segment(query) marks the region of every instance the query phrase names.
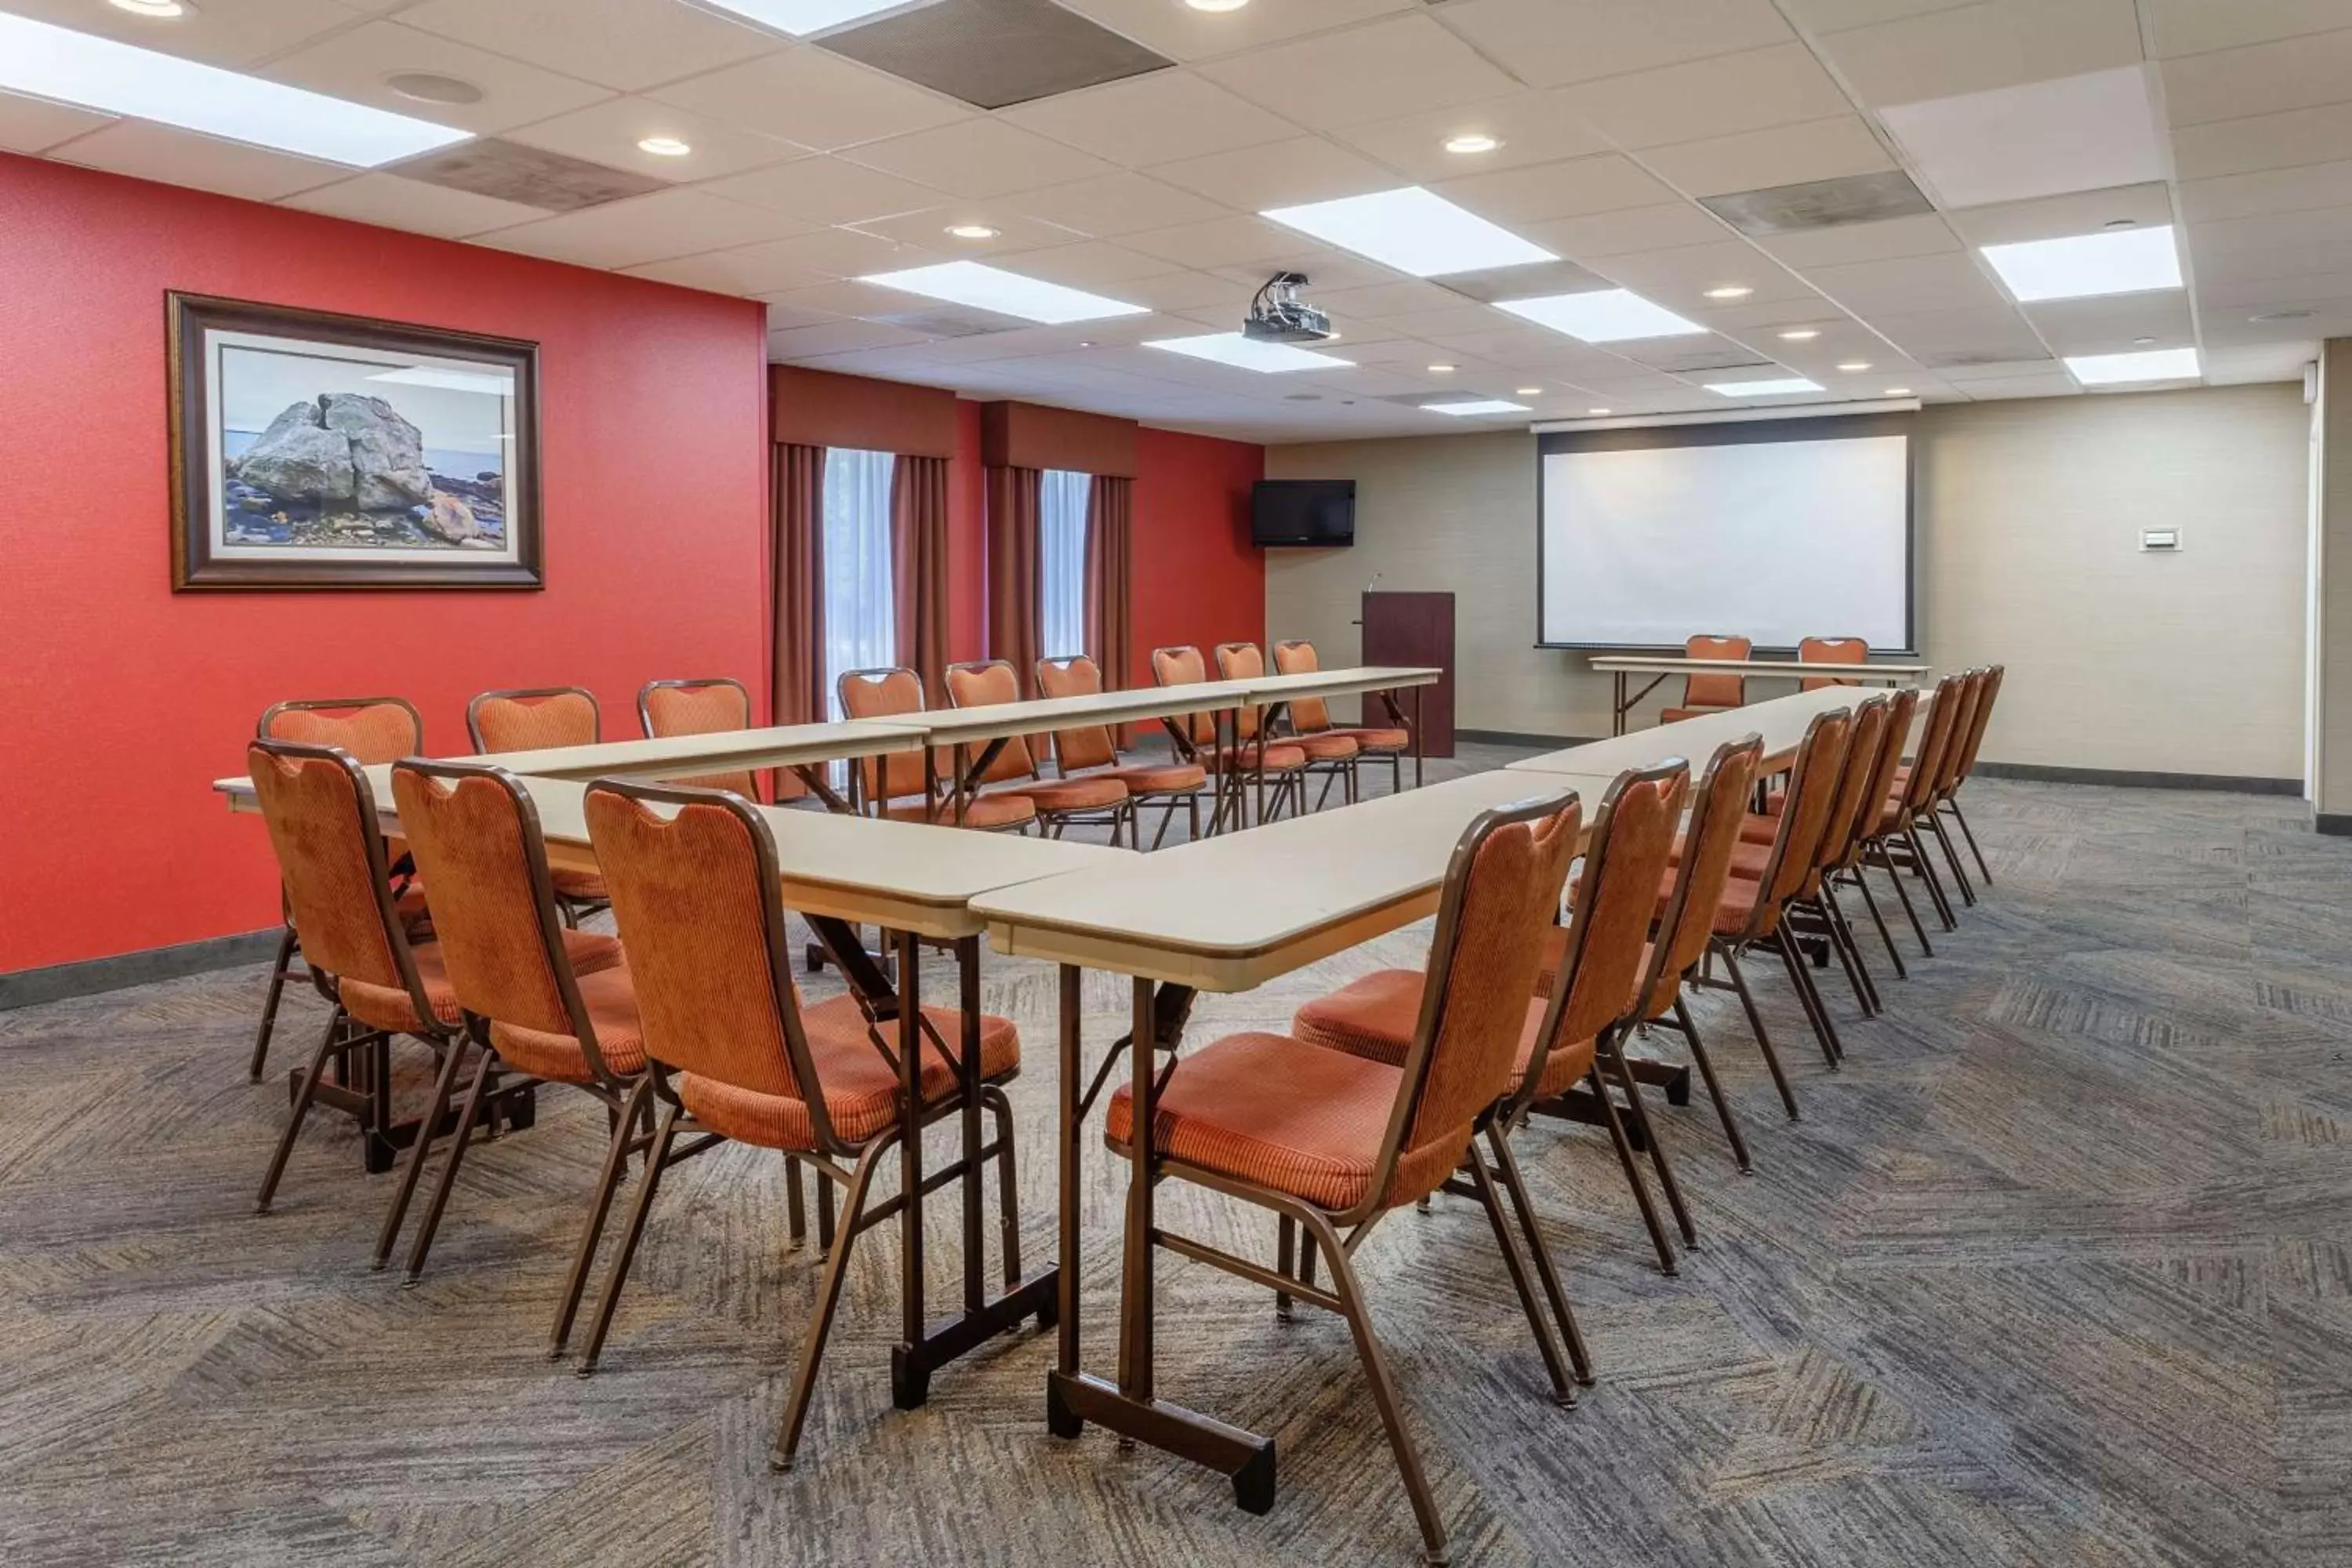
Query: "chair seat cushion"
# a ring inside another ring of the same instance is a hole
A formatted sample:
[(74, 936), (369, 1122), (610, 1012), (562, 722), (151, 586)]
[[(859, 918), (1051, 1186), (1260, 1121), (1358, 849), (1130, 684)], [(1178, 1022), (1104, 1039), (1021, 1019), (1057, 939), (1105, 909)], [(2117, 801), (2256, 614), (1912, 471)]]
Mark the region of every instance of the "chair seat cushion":
[[(1247, 1033), (1228, 1037), (1179, 1060), (1159, 1098), (1152, 1136), (1155, 1150), (1170, 1157), (1337, 1211), (1353, 1208), (1367, 1197), (1373, 1169), (1402, 1078), (1398, 1067), (1280, 1035)], [(1134, 1131), (1129, 1085), (1122, 1082), (1115, 1090), (1107, 1115), (1106, 1140), (1114, 1148), (1126, 1148)]]
[[(1422, 1005), (1424, 974), (1415, 970), (1385, 970), (1361, 976), (1339, 990), (1305, 1005), (1293, 1018), (1293, 1034), (1302, 1041), (1402, 1068), (1412, 1042)], [(1538, 1093), (1548, 1096), (1559, 1092), (1583, 1076), (1591, 1061), (1594, 1042), (1588, 1039), (1554, 1053), (1545, 1070)], [(1515, 1089), (1538, 1042), (1548, 1005), (1547, 991), (1531, 995), (1509, 1082), (1497, 1086), (1497, 1098)]]
[(603, 877), (597, 872), (573, 869), (551, 868), (551, 878), (553, 888), (559, 898), (577, 902), (609, 903), (609, 895)]
[[(412, 1034), (424, 1028), (404, 989), (339, 976), (337, 991), (344, 1007), (352, 1016), (375, 1028)], [(420, 980), (439, 1027), (454, 1026), (463, 1022), (463, 1012), (437, 943), (426, 941), (410, 947)], [(621, 963), (621, 944), (612, 936), (566, 930), (562, 932), (566, 951), (577, 973), (584, 974), (608, 969)]]
[(1401, 728), (1352, 727), (1335, 729), (1323, 733), (1345, 736), (1354, 741), (1360, 751), (1366, 753), (1401, 752), (1410, 749), (1412, 742), (1410, 731)]
[(1736, 710), (1737, 705), (1687, 705), (1665, 708), (1661, 713), (1660, 723), (1673, 723), (1690, 719)]
[[(615, 1075), (635, 1076), (646, 1066), (643, 1032), (630, 975), (625, 967), (617, 965), (578, 975), (578, 989), (606, 1068)], [(581, 1084), (596, 1082), (577, 1037), (529, 1029), (492, 1021), (489, 1037), (504, 1060), (518, 1070), (543, 1079)]]
[[(801, 1009), (804, 1034), (835, 1133), (847, 1142), (862, 1142), (889, 1129), (898, 1115), (898, 1074), (875, 1047), (855, 999), (843, 994)], [(784, 1150), (814, 1150), (815, 1135), (806, 1100), (798, 1097), (764, 1093), (716, 1079), (681, 1073), (677, 1080), (680, 1100), (701, 1123), (739, 1142)], [(950, 1052), (961, 1047), (961, 1016), (956, 1009), (926, 1007), (922, 1013), (948, 1051), (926, 1035), (919, 1088), (926, 1106), (946, 1098), (955, 1087), (956, 1072)], [(996, 1079), (1017, 1069), (1021, 1058), (1018, 1028), (1007, 1018), (984, 1014), (981, 1019), (981, 1072), (983, 1079)], [(883, 1037), (896, 1050), (896, 1029), (885, 1025)]]
[[(1250, 773), (1258, 766), (1255, 743), (1245, 742), (1238, 746), (1220, 750), (1204, 748), (1199, 753), (1199, 763), (1210, 773)], [(1270, 773), (1296, 771), (1304, 767), (1307, 760), (1306, 752), (1286, 741), (1268, 743), (1264, 753), (1264, 771)]]
[[(1036, 807), (1024, 795), (988, 790), (966, 800), (961, 826), (983, 830), (1010, 827), (1035, 820)], [(887, 814), (890, 820), (957, 826), (951, 805), (942, 802), (935, 817), (928, 802), (915, 800), (890, 805)]]
[(1311, 762), (1333, 762), (1349, 760), (1359, 754), (1360, 748), (1354, 739), (1345, 734), (1334, 731), (1318, 731), (1285, 737), (1285, 743), (1301, 750)]
[(1071, 812), (1108, 809), (1126, 802), (1129, 792), (1123, 781), (1108, 775), (1082, 774), (1066, 779), (1043, 780), (1006, 786), (1002, 793), (1026, 797), (1037, 812)]
[(1128, 764), (1103, 770), (1099, 776), (1115, 778), (1124, 784), (1131, 795), (1139, 797), (1153, 795), (1186, 793), (1201, 789), (1206, 784), (1207, 771), (1198, 763), (1179, 763), (1167, 764)]

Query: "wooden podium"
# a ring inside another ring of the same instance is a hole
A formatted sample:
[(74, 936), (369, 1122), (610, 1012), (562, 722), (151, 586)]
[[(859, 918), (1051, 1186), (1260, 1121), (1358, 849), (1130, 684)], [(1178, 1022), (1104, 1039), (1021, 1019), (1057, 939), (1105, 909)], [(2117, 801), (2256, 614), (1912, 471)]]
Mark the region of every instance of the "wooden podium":
[[(1421, 689), (1423, 755), (1433, 758), (1454, 755), (1454, 595), (1442, 592), (1367, 592), (1361, 596), (1361, 663), (1370, 666), (1406, 666), (1441, 668), (1444, 673), (1437, 684)], [(1376, 701), (1367, 698), (1363, 724), (1386, 722)]]

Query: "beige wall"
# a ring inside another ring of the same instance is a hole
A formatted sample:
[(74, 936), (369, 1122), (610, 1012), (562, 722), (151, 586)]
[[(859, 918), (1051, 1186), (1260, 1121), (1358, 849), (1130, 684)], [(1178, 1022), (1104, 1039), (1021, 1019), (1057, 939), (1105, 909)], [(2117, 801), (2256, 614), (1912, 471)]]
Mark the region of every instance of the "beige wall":
[[(2287, 779), (2302, 776), (2308, 418), (2297, 385), (2272, 385), (1931, 406), (1918, 416), (1919, 616), (1924, 656), (1940, 668), (1997, 659), (2011, 672), (1984, 754), (1994, 761)], [(1583, 655), (1535, 649), (1535, 438), (1519, 433), (1271, 447), (1267, 477), (1358, 479), (1358, 543), (1352, 550), (1268, 552), (1268, 635), (1314, 637), (1328, 663), (1355, 654), (1358, 595), (1376, 572), (1382, 588), (1450, 589), (1458, 595), (1458, 723), (1462, 728), (1564, 736), (1607, 732), (1607, 683), (1582, 669)], [(2140, 528), (2180, 528), (2185, 548), (2171, 557), (2139, 551)]]

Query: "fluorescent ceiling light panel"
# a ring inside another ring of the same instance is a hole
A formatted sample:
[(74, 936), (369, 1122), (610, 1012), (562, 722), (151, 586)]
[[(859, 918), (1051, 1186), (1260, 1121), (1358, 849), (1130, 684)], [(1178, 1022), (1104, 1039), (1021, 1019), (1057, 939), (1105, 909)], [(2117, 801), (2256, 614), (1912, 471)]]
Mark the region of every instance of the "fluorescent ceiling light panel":
[(1430, 403), (1418, 405), (1425, 410), (1456, 416), (1530, 412), (1529, 405), (1501, 399), (1486, 399), (1446, 403)]
[(860, 281), (1046, 324), (1056, 324), (1150, 312), (1147, 309), (972, 261), (958, 261), (861, 277)]
[(1144, 342), (1145, 346), (1265, 374), (1278, 374), (1322, 368), (1351, 368), (1353, 362), (1293, 346), (1248, 339), (1239, 333), (1222, 333)]
[(2173, 226), (2167, 225), (2051, 239), (1983, 247), (1981, 252), (2021, 303), (2178, 289), (2183, 287)]
[(707, 0), (709, 5), (795, 37), (809, 37), (887, 13), (916, 9), (935, 0)]
[(2077, 380), (2086, 385), (2106, 384), (2198, 378), (2201, 373), (2197, 351), (2190, 347), (2132, 353), (2066, 357), (2064, 363)]
[(1370, 195), (1263, 211), (1260, 216), (1419, 278), (1558, 260), (1556, 256), (1422, 187), (1408, 187)]
[(1496, 302), (1502, 310), (1587, 342), (1607, 342), (1700, 333), (1709, 331), (1626, 289), (1618, 289)]
[(469, 139), (470, 132), (0, 12), (0, 89), (347, 165), (373, 167)]
[(1824, 390), (1818, 383), (1801, 377), (1791, 377), (1736, 383), (1717, 383), (1705, 384), (1707, 391), (1729, 397), (1817, 393)]

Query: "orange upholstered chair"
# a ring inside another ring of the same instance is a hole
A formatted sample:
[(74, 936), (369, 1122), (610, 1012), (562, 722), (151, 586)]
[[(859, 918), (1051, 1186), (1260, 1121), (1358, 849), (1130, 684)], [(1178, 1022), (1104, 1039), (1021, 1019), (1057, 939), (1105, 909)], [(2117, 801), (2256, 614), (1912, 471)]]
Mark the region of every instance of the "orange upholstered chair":
[[(1810, 637), (1801, 639), (1798, 648), (1798, 660), (1801, 664), (1862, 665), (1867, 662), (1869, 646), (1864, 638)], [(1832, 686), (1854, 684), (1850, 678), (1832, 675), (1806, 675), (1800, 679), (1801, 690), (1811, 690)]]
[[(467, 721), (476, 752), (488, 754), (592, 745), (601, 740), (600, 710), (593, 692), (575, 687), (494, 690), (478, 694), (468, 703)], [(567, 868), (553, 872), (559, 909), (570, 925), (606, 907), (608, 900), (602, 878), (594, 872)]]
[[(737, 679), (723, 677), (686, 679), (676, 679), (650, 681), (638, 691), (637, 707), (642, 731), (650, 739), (730, 732), (753, 728), (749, 690)], [(749, 769), (731, 773), (670, 781), (686, 786), (727, 789), (756, 802), (762, 798), (756, 773)], [(802, 797), (808, 793), (804, 784), (787, 769), (776, 772), (776, 797), (779, 801)]]
[[(330, 1019), (298, 1089), (291, 1115), (266, 1173), (256, 1206), (268, 1212), (302, 1124), (320, 1098), (362, 1120), (369, 1169), (388, 1169), (398, 1146), (392, 1114), (392, 1041), (396, 1035), (420, 1040), (444, 1062), (455, 1053), (464, 1018), (436, 942), (413, 939), (394, 899), (375, 796), (359, 763), (348, 753), (320, 746), (257, 740), (247, 752), (249, 773), (279, 867), (288, 904), (313, 982), (333, 1005)], [(576, 934), (578, 963), (597, 968), (618, 959), (613, 939)], [(331, 1087), (323, 1083), (328, 1064), (340, 1058), (345, 1069)]]
[[(1891, 711), (1889, 697), (1881, 693), (1864, 699), (1854, 707), (1839, 780), (1827, 821), (1811, 853), (1811, 871), (1783, 907), (1783, 919), (1800, 934), (1824, 942), (1839, 960), (1867, 1017), (1880, 1011), (1881, 1000), (1832, 887), (1835, 871), (1849, 861), (1872, 816), (1870, 788), (1883, 780), (1884, 743)], [(1746, 829), (1763, 835), (1763, 841), (1742, 845), (1742, 855), (1755, 859), (1735, 858), (1734, 875), (1761, 877), (1771, 840), (1777, 837), (1780, 819), (1768, 816), (1750, 818)]]
[[(362, 765), (383, 764), (423, 751), (422, 718), (412, 704), (398, 697), (289, 700), (276, 704), (260, 715), (256, 738), (335, 748), (349, 753)], [(261, 1079), (285, 983), (290, 974), (299, 942), (289, 910), (284, 920), (249, 1065), (249, 1080), (257, 1082)], [(387, 848), (398, 900), (412, 925), (425, 918), (421, 890), (409, 889), (404, 846), (394, 842)]]
[[(1126, 783), (1109, 774), (1044, 779), (1027, 737), (1007, 737), (977, 783), (997, 786), (995, 792), (1029, 799), (1041, 826), (1054, 837), (1060, 837), (1072, 824), (1108, 825), (1112, 845), (1118, 845), (1122, 826), (1129, 831), (1130, 843), (1139, 843)], [(950, 705), (960, 709), (1007, 704), (1022, 700), (1014, 671), (1010, 662), (999, 659), (952, 664), (946, 669), (946, 685)]]
[[(867, 1208), (871, 1180), (900, 1139), (906, 1108), (900, 1068), (912, 1069), (918, 1126), (961, 1112), (966, 1089), (946, 1041), (960, 1038), (964, 1020), (955, 1009), (924, 1007), (911, 1025), (874, 1026), (849, 994), (803, 1006), (791, 975), (777, 851), (766, 823), (750, 805), (730, 795), (602, 779), (589, 785), (583, 805), (593, 846), (613, 890), (615, 917), (628, 951), (657, 1125), (648, 1132), (622, 1118), (596, 1205), (606, 1205), (628, 1153), (645, 1151), (646, 1167), (583, 1352), (582, 1371), (594, 1368), (664, 1171), (722, 1138), (788, 1153), (845, 1190), (842, 1219), (835, 1230), (796, 1375), (770, 1458), (775, 1468), (790, 1468), (856, 1237), (877, 1218)], [(1006, 1276), (1018, 1278), (1018, 1217), (1013, 1194), (1013, 1130), (1003, 1087), (1020, 1068), (1019, 1033), (1007, 1018), (981, 1017), (978, 1099), (995, 1119), (995, 1141), (985, 1157), (1000, 1160)]]
[[(1239, 779), (1256, 772), (1276, 781), (1271, 808), (1277, 811), (1286, 797), (1296, 799), (1297, 810), (1304, 809), (1303, 778), (1308, 757), (1303, 749), (1288, 742), (1267, 738), (1262, 749), (1255, 743), (1241, 743), (1243, 722), (1248, 722), (1247, 735), (1256, 736), (1253, 714), (1237, 715), (1234, 744), (1222, 743), (1215, 709), (1162, 721), (1182, 756), (1221, 778), (1220, 805), (1213, 815), (1212, 832), (1223, 827), (1229, 818), (1234, 826), (1245, 826)], [(1150, 657), (1155, 684), (1162, 688), (1205, 683), (1209, 679), (1206, 663), (1196, 647), (1182, 646), (1154, 649)], [(1269, 820), (1269, 804), (1261, 789), (1257, 808), (1259, 821)]]
[[(387, 1261), (425, 1160), (431, 1135), (457, 1095), (459, 1064), (478, 1048), (478, 1058), (443, 1167), (410, 1249), (407, 1279), (420, 1276), (486, 1098), (495, 1089), (549, 1082), (575, 1086), (602, 1102), (612, 1118), (634, 1117), (643, 1107), (644, 1049), (631, 981), (616, 939), (573, 931), (562, 923), (536, 807), (515, 776), (490, 764), (409, 761), (394, 765), (391, 789), (419, 868), (441, 882), (443, 909), (435, 931), (443, 971), (465, 1016), (466, 1031), (448, 1053), (377, 1247), (376, 1267)], [(565, 1325), (575, 1310), (604, 1213), (599, 1207), (576, 1258), (562, 1313)]]
[[(983, 830), (1023, 830), (1037, 817), (1035, 805), (1024, 795), (992, 791), (975, 794), (967, 800), (960, 824), (956, 822), (945, 799), (934, 800), (924, 752), (913, 752), (862, 759), (854, 763), (855, 797), (860, 806), (894, 820), (949, 824)], [(843, 672), (836, 681), (842, 710), (849, 720), (879, 720), (924, 710), (925, 700), (921, 680), (915, 671), (901, 666)], [(934, 757), (929, 767), (944, 781), (952, 758)]]
[(1958, 744), (1956, 766), (1950, 772), (1949, 784), (1937, 799), (1938, 809), (1951, 816), (1962, 833), (1987, 887), (1991, 885), (1989, 868), (1957, 799), (1958, 792), (1973, 773), (1979, 752), (2006, 669), (2002, 665), (1991, 665), (1979, 671), (1979, 689), (1969, 727)]
[[(1745, 677), (1729, 672), (1701, 672), (1686, 676), (1682, 705), (1663, 710), (1660, 722), (1672, 722), (1745, 704)], [(1701, 635), (1686, 638), (1685, 658), (1693, 659), (1745, 660), (1750, 657), (1752, 642), (1746, 637)]]
[(1927, 784), (1918, 819), (1937, 839), (1964, 902), (1972, 906), (1978, 901), (1951, 837), (1943, 826), (1943, 806), (1950, 801), (1971, 761), (1968, 751), (1972, 738), (1980, 739), (1981, 719), (1992, 677), (1990, 668), (1980, 667), (1963, 672), (1955, 714), (1937, 768)]
[[(1151, 848), (1162, 842), (1180, 804), (1188, 810), (1191, 838), (1200, 837), (1199, 793), (1207, 781), (1205, 769), (1195, 763), (1129, 763), (1122, 761), (1118, 744), (1118, 730), (1105, 724), (1055, 731), (1050, 738), (1057, 770), (1063, 777), (1100, 776), (1118, 779), (1129, 792), (1131, 829), (1136, 824), (1135, 809), (1145, 804), (1160, 803), (1163, 814)], [(1099, 668), (1089, 657), (1039, 659), (1035, 670), (1040, 695), (1047, 699), (1094, 695), (1103, 690)], [(1129, 840), (1140, 847), (1139, 835)]]
[[(1284, 742), (1306, 753), (1308, 772), (1325, 775), (1324, 786), (1317, 801), (1317, 810), (1326, 804), (1334, 783), (1343, 786), (1343, 800), (1353, 803), (1356, 790), (1356, 764), (1361, 750), (1351, 737), (1325, 729), (1312, 733), (1299, 731), (1295, 725), (1275, 726), (1263, 708), (1253, 707), (1242, 710), (1239, 718), (1241, 739), (1253, 742), (1262, 722), (1267, 724), (1269, 736), (1280, 731)], [(1266, 673), (1264, 657), (1257, 646), (1249, 642), (1222, 643), (1213, 651), (1221, 680), (1256, 679)], [(1304, 804), (1304, 778), (1298, 799)]]
[(1956, 917), (1918, 832), (1921, 822), (1933, 820), (1937, 781), (1941, 778), (1948, 752), (1966, 739), (1959, 724), (1969, 678), (1965, 671), (1942, 678), (1936, 687), (1913, 761), (1898, 769), (1869, 841), (1870, 850), (1889, 873), (1926, 952), (1933, 952), (1899, 872), (1907, 868), (1922, 882), (1945, 930), (1956, 930)]
[[(1163, 1247), (1276, 1290), (1278, 1305), (1298, 1299), (1344, 1316), (1351, 1330), (1431, 1560), (1444, 1562), (1445, 1529), (1420, 1464), (1351, 1258), (1360, 1243), (1382, 1216), (1450, 1184), (1483, 1205), (1560, 1400), (1572, 1399), (1569, 1375), (1534, 1295), (1492, 1175), (1473, 1143), (1496, 1113), (1525, 1035), (1542, 928), (1557, 900), (1579, 835), (1575, 797), (1567, 795), (1485, 813), (1465, 830), (1451, 860), (1423, 984), (1424, 999), (1402, 1059), (1383, 1062), (1280, 1034), (1240, 1033), (1185, 1055), (1170, 1068), (1144, 1129), (1153, 1178), (1186, 1182), (1275, 1213), (1285, 1241), (1304, 1230), (1307, 1258), (1296, 1275), (1286, 1246), (1277, 1271), (1163, 1229), (1127, 1236), (1129, 1247)], [(1106, 1138), (1124, 1152), (1139, 1121), (1124, 1084), (1110, 1100)], [(1317, 1253), (1330, 1263), (1331, 1289), (1312, 1282)]]
[[(1385, 758), (1391, 764), (1392, 795), (1402, 789), (1401, 760), (1412, 744), (1411, 731), (1402, 725), (1341, 727), (1332, 725), (1327, 705), (1321, 698), (1295, 698), (1287, 707), (1291, 729), (1302, 738), (1323, 734), (1343, 736), (1354, 742), (1360, 752), (1358, 773), (1363, 762)], [(1301, 638), (1276, 642), (1272, 648), (1276, 672), (1283, 675), (1316, 673), (1320, 667), (1313, 644)], [(1360, 793), (1360, 777), (1357, 779), (1350, 799)]]

